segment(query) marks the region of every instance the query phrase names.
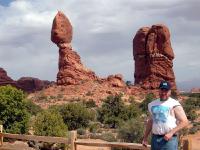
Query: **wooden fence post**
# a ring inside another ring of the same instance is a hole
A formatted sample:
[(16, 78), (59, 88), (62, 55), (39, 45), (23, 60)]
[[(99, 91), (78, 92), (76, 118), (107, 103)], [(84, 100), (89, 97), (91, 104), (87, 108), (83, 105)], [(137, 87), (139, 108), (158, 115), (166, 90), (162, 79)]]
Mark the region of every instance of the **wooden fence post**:
[(76, 150), (76, 146), (75, 142), (77, 139), (77, 131), (71, 131), (70, 134), (71, 138), (70, 136), (71, 142), (71, 150)]
[(184, 139), (183, 142), (183, 150), (191, 150), (192, 148), (192, 142), (190, 137), (187, 137), (187, 139)]
[[(0, 146), (4, 145), (3, 144), (3, 135), (1, 135), (0, 138), (1, 145)], [(3, 125), (0, 125), (0, 133), (3, 133)]]

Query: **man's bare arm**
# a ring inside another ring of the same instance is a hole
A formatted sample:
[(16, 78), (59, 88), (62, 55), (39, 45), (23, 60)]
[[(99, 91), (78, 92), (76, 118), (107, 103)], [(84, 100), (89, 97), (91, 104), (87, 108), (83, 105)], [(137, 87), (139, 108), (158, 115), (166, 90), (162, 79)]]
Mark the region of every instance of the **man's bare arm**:
[(176, 119), (179, 121), (178, 125), (174, 128), (168, 133), (166, 134), (164, 138), (167, 140), (169, 140), (173, 135), (174, 134), (188, 125), (188, 123), (189, 123), (185, 113), (182, 106), (178, 106), (174, 108), (174, 111)]

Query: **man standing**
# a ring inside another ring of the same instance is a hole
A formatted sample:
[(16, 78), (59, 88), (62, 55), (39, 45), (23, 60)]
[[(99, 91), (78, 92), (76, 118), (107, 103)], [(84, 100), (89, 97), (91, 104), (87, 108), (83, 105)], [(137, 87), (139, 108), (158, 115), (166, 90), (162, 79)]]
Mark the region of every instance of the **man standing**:
[(154, 150), (178, 150), (178, 147), (177, 132), (188, 125), (188, 120), (182, 107), (180, 103), (176, 100), (170, 97), (171, 93), (171, 87), (169, 82), (165, 81), (161, 81), (159, 88), (159, 94), (160, 98), (155, 100), (148, 104), (148, 109), (150, 113), (150, 116), (147, 122), (146, 128), (143, 139), (142, 143), (145, 147), (147, 144), (147, 140), (148, 136), (152, 131), (151, 149)]

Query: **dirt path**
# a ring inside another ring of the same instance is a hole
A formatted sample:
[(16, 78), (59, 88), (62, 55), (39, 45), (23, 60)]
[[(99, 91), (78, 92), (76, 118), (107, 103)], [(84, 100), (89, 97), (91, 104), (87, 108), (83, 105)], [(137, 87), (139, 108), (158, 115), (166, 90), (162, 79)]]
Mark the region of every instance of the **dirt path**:
[(4, 141), (3, 146), (0, 146), (0, 150), (36, 150), (28, 146), (28, 144), (26, 142), (16, 141), (13, 143), (5, 142)]

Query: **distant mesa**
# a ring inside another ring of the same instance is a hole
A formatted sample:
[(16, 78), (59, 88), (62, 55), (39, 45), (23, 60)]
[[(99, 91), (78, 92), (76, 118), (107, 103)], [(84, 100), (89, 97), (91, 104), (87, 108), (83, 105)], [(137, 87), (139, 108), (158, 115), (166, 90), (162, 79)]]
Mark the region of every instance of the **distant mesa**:
[(36, 78), (28, 77), (23, 77), (16, 81), (12, 79), (12, 78), (8, 76), (6, 71), (2, 68), (0, 68), (0, 86), (5, 85), (11, 85), (17, 88), (21, 89), (26, 92), (28, 92), (28, 93), (37, 91), (42, 90), (42, 89), (47, 87), (52, 84), (54, 83), (46, 80), (41, 80)]
[(170, 82), (172, 86), (173, 89), (176, 89), (175, 76), (174, 77), (173, 64), (174, 54), (171, 45), (170, 38), (170, 34), (169, 30), (166, 26), (161, 24), (156, 24), (158, 25), (153, 25), (151, 28), (147, 27), (140, 28), (137, 32), (133, 40), (133, 54), (135, 62), (135, 71), (134, 75), (135, 81), (135, 85), (139, 85), (144, 88), (147, 89), (156, 89), (158, 86), (161, 80), (166, 80)]
[(45, 88), (54, 83), (53, 81), (43, 80), (37, 79), (39, 78), (27, 77), (24, 77), (20, 78), (18, 81), (17, 79), (17, 84), (22, 90), (27, 92), (29, 93), (42, 90), (44, 88)]

